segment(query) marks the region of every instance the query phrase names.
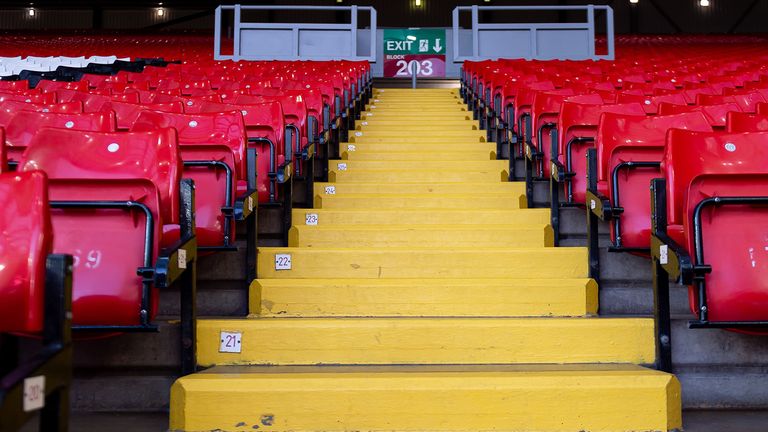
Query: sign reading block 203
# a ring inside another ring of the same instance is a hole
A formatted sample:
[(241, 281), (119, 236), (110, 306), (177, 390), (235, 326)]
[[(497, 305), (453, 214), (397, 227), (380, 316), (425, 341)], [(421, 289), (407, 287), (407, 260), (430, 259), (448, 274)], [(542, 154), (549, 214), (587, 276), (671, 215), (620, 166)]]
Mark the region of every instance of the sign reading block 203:
[(384, 77), (410, 78), (414, 67), (418, 77), (445, 77), (445, 62), (446, 58), (445, 43), (445, 29), (384, 29)]

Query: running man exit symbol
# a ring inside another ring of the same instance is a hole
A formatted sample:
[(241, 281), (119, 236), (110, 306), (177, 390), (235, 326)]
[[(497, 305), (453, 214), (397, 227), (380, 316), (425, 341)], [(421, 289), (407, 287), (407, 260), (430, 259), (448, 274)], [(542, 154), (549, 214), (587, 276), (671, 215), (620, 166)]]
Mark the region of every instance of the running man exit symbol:
[(431, 42), (427, 39), (420, 39), (419, 44), (419, 52), (428, 52), (429, 50), (429, 42)]

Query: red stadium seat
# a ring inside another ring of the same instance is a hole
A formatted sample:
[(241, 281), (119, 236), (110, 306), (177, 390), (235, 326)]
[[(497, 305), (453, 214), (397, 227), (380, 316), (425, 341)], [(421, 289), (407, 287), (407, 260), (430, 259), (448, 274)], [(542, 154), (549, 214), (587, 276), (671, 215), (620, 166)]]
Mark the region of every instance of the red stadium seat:
[[(667, 138), (663, 171), (665, 179), (655, 180), (653, 185), (654, 203), (654, 234), (653, 245), (654, 267), (658, 273), (657, 289), (668, 290), (667, 276), (689, 287), (690, 308), (697, 317), (690, 325), (695, 328), (724, 327), (764, 333), (768, 327), (768, 288), (768, 269), (764, 258), (766, 251), (761, 240), (766, 238), (768, 171), (768, 149), (765, 145), (768, 133), (728, 134), (672, 130)], [(678, 241), (668, 234), (678, 229), (683, 234)]]
[(678, 105), (665, 102), (659, 103), (659, 115), (666, 115), (679, 114), (689, 112), (701, 112), (707, 119), (712, 127), (716, 129), (723, 129), (726, 127), (727, 115), (733, 111), (741, 112), (741, 107), (734, 102), (714, 105)]
[[(0, 428), (4, 430), (20, 430), (31, 416), (40, 413), (40, 430), (66, 430), (68, 426), (69, 393), (72, 350), (70, 325), (72, 281), (71, 273), (72, 259), (71, 255), (51, 255), (53, 236), (48, 196), (48, 186), (45, 174), (39, 171), (0, 175), (0, 253), (2, 268), (0, 272), (0, 331), (3, 361), (0, 370)], [(39, 396), (44, 399), (45, 409), (26, 409), (28, 381), (42, 379), (44, 383)], [(15, 341), (24, 335), (41, 339), (41, 344), (22, 344)]]
[[(688, 113), (666, 116), (637, 117), (608, 113), (602, 113), (594, 148), (588, 151), (588, 182), (587, 189), (588, 217), (596, 229), (596, 218), (611, 222), (611, 251), (646, 253), (650, 243), (650, 206), (648, 188), (651, 179), (658, 177), (664, 152), (665, 138), (668, 130), (675, 128), (699, 131), (712, 131), (711, 126), (702, 113)], [(597, 237), (595, 232), (588, 232), (590, 253), (597, 250)]]
[[(175, 132), (172, 128), (142, 133), (103, 133), (44, 128), (33, 137), (20, 165), (20, 171), (43, 170), (49, 178), (54, 233), (54, 251), (71, 252), (74, 257), (73, 323), (81, 328), (113, 332), (152, 328), (151, 322), (157, 312), (158, 288), (169, 284), (180, 275), (168, 273), (174, 269), (190, 268), (194, 263), (194, 236), (191, 223), (182, 218), (180, 208), (191, 208), (191, 199), (183, 202), (180, 188), (192, 188), (180, 183), (181, 165)], [(160, 247), (164, 224), (180, 224), (184, 227), (185, 236), (182, 242), (161, 252)], [(174, 263), (170, 270), (167, 263)]]
[[(182, 114), (151, 111), (142, 111), (134, 124), (132, 131), (148, 131), (171, 127), (177, 130), (181, 155), (184, 165), (184, 177), (194, 179), (196, 190), (196, 222), (198, 245), (201, 250), (235, 250), (235, 221), (246, 220), (254, 212), (258, 197), (255, 190), (255, 160), (246, 156), (247, 139), (242, 114), (238, 111), (202, 114)], [(168, 234), (178, 238), (178, 227), (174, 226)], [(250, 222), (247, 229), (256, 229)]]
[(0, 273), (0, 333), (16, 332), (37, 334), (42, 331), (45, 318), (44, 302), (45, 292), (45, 260), (52, 250), (53, 239), (48, 201), (47, 179), (41, 171), (28, 173), (6, 174), (0, 175), (0, 200), (2, 211), (0, 215), (0, 251), (3, 269)]
[(16, 162), (20, 160), (22, 154), (39, 130), (46, 127), (53, 128), (69, 129), (74, 131), (115, 132), (115, 114), (111, 112), (75, 114), (44, 112), (18, 111), (10, 120), (6, 126), (6, 137), (7, 151), (9, 160)]
[(755, 114), (733, 111), (728, 113), (726, 131), (729, 133), (762, 132), (768, 131), (768, 114)]

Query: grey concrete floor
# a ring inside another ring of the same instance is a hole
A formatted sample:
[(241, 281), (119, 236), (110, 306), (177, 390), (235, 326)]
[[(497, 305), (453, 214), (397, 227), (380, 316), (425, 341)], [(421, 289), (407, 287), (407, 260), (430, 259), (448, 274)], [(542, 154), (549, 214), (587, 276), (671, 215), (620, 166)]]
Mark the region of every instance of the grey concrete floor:
[[(114, 414), (106, 413), (76, 413), (72, 416), (70, 432), (163, 432), (167, 430), (168, 422), (168, 416), (164, 413), (118, 413)], [(768, 432), (768, 411), (684, 411), (685, 432)], [(34, 432), (38, 429), (31, 423), (25, 426), (20, 432)]]

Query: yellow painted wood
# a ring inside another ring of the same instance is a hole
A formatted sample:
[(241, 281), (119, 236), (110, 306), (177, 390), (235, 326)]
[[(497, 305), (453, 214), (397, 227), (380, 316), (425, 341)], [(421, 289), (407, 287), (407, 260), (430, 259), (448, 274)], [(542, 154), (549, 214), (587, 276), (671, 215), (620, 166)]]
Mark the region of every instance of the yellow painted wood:
[[(265, 278), (436, 278), (578, 278), (587, 276), (586, 248), (568, 248), (400, 248), (378, 249), (354, 248), (258, 248), (258, 278)], [(292, 270), (275, 270), (275, 254), (290, 254), (292, 258)]]
[(482, 366), (336, 367), (217, 367), (207, 372), (181, 378), (172, 386), (170, 429), (192, 431), (253, 431), (255, 426), (272, 431), (486, 431), (546, 432), (579, 431), (601, 432), (664, 431), (682, 428), (680, 383), (670, 374), (630, 365), (517, 365), (486, 367)]
[(464, 182), (473, 183), (489, 181), (502, 181), (507, 179), (509, 175), (507, 169), (468, 171), (459, 172), (455, 171), (419, 170), (398, 170), (394, 169), (366, 170), (359, 169), (342, 171), (332, 168), (329, 172), (329, 181), (334, 182), (353, 182), (378, 183), (382, 182), (391, 183), (447, 183)]
[(524, 225), (520, 226), (502, 225), (475, 226), (469, 225), (391, 225), (325, 226), (294, 225), (289, 231), (289, 247), (374, 247), (378, 248), (393, 247), (452, 247), (456, 246), (499, 247), (553, 247), (553, 231), (550, 225)]
[(315, 195), (325, 195), (327, 187), (332, 187), (336, 195), (355, 194), (377, 194), (381, 195), (409, 193), (424, 194), (437, 194), (456, 193), (460, 194), (485, 193), (505, 193), (518, 194), (525, 193), (525, 184), (521, 182), (468, 183), (410, 183), (385, 184), (375, 183), (333, 183), (315, 182), (314, 187)]
[(457, 209), (470, 208), (478, 210), (491, 209), (513, 209), (526, 208), (526, 198), (524, 194), (508, 194), (390, 194), (386, 195), (370, 194), (324, 195), (317, 195), (314, 202), (315, 208), (322, 209), (328, 208), (371, 209), (385, 208), (406, 210), (415, 209)]
[[(201, 366), (248, 364), (295, 365), (328, 364), (453, 364), (588, 363), (593, 362), (645, 364), (655, 361), (654, 324), (651, 318), (460, 318), (300, 318), (200, 319), (197, 328), (197, 361)], [(221, 331), (242, 333), (242, 353), (219, 353)]]
[(596, 313), (598, 302), (597, 284), (592, 279), (483, 279), (480, 284), (474, 279), (260, 279), (251, 283), (249, 309), (252, 314), (267, 317), (332, 317), (336, 316), (361, 317), (417, 317), (422, 316), (441, 317), (509, 317), (582, 316)]
[(472, 172), (480, 170), (504, 170), (508, 168), (508, 161), (502, 160), (488, 160), (448, 161), (415, 161), (411, 160), (397, 161), (374, 161), (367, 160), (363, 161), (329, 161), (329, 167), (333, 169), (338, 169), (339, 164), (345, 165), (347, 171), (362, 170), (380, 170), (384, 169), (403, 170), (423, 170), (468, 171)]
[(368, 151), (363, 148), (363, 144), (358, 145), (354, 144), (347, 144), (353, 146), (354, 150), (350, 150), (342, 151), (342, 160), (378, 160), (382, 161), (415, 160), (437, 160), (450, 161), (473, 160), (492, 160), (496, 159), (496, 152), (492, 150), (476, 150), (464, 152), (456, 151), (444, 152), (446, 151), (433, 152), (429, 152), (422, 150), (418, 151), (400, 152), (378, 152)]
[(294, 209), (292, 216), (295, 225), (304, 223), (307, 214), (317, 215), (318, 226), (331, 225), (342, 225), (349, 226), (353, 225), (388, 224), (399, 225), (408, 224), (412, 225), (419, 224), (427, 225), (440, 224), (466, 224), (473, 225), (496, 224), (548, 224), (550, 219), (549, 209), (499, 210), (486, 210), (479, 212), (471, 209), (449, 210), (410, 210), (406, 212), (398, 210), (360, 210), (338, 209)]

